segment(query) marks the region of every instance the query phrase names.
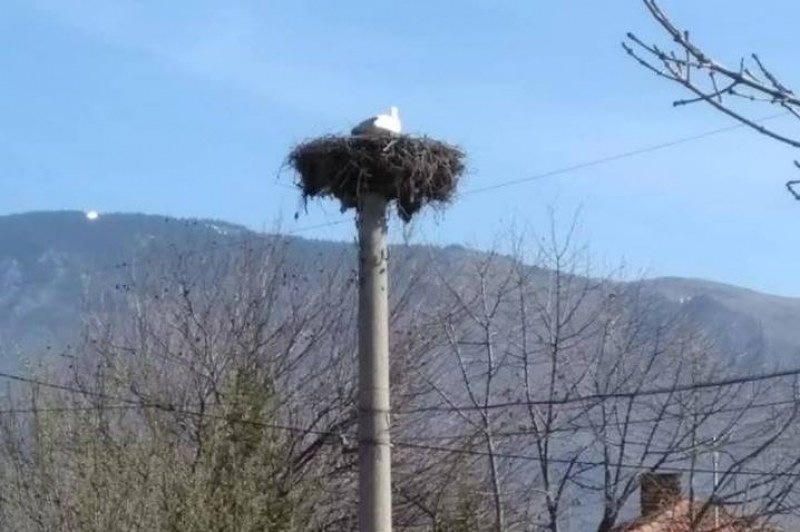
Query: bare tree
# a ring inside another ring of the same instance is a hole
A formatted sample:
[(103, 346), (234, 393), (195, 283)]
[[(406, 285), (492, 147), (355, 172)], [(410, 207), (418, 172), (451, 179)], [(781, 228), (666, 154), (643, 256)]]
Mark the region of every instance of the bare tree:
[[(418, 260), (423, 251), (402, 262), (392, 300), (394, 521), (399, 530), (444, 532), (490, 530), (614, 530), (629, 513), (641, 472), (686, 472), (697, 523), (721, 511), (765, 524), (793, 511), (800, 468), (795, 384), (787, 379), (760, 383), (726, 377), (733, 374), (712, 344), (682, 313), (640, 284), (594, 276), (586, 251), (552, 235), (539, 246), (532, 265), (525, 263), (520, 246), (510, 255), (473, 253), (449, 264)], [(6, 393), (7, 412), (0, 414), (0, 480), (12, 488), (0, 496), (0, 524), (13, 530), (352, 530), (355, 516), (353, 364), (355, 352), (354, 278), (347, 261), (297, 261), (281, 241), (243, 243), (222, 253), (175, 254), (135, 271), (116, 297), (107, 297), (87, 321), (86, 341), (65, 373), (43, 371)]]
[[(641, 323), (642, 308), (629, 300), (624, 312), (607, 325), (614, 327), (600, 345), (604, 355), (597, 357), (594, 395), (605, 399), (587, 408), (580, 423), (597, 428), (593, 455), (602, 457), (601, 466), (576, 481), (582, 488), (602, 493), (603, 513), (597, 531), (610, 531), (619, 521), (621, 512), (637, 489), (641, 472), (681, 471), (688, 480), (688, 496), (696, 512), (695, 519), (699, 524), (709, 512), (719, 508), (736, 509), (762, 524), (786, 512), (778, 509), (797, 483), (795, 453), (782, 464), (769, 455), (789, 442), (798, 417), (791, 389), (772, 383), (772, 387), (734, 382), (724, 386), (704, 388), (703, 383), (712, 382), (730, 374), (711, 344), (685, 323), (657, 324), (655, 331)], [(740, 492), (730, 484), (757, 477), (761, 485), (785, 494), (777, 497), (752, 490), (746, 505)], [(760, 408), (770, 396), (783, 407), (766, 413)], [(723, 451), (730, 460), (723, 464), (716, 458)], [(787, 467), (788, 474), (775, 474), (782, 467)]]
[[(18, 485), (18, 497), (0, 502), (0, 516), (7, 514), (12, 529), (113, 530), (139, 528), (149, 530), (217, 530), (351, 530), (355, 521), (355, 416), (354, 387), (356, 284), (349, 251), (339, 259), (298, 260), (289, 240), (254, 240), (192, 254), (171, 248), (155, 250), (143, 269), (134, 262), (128, 278), (118, 284), (115, 298), (106, 294), (87, 316), (86, 339), (66, 378), (55, 371), (40, 374), (42, 382), (57, 383), (57, 387), (24, 387), (9, 394), (14, 412), (4, 416), (0, 431), (6, 444), (0, 469), (9, 485)], [(417, 530), (421, 511), (437, 531), (455, 530), (472, 519), (469, 498), (459, 496), (472, 480), (461, 470), (462, 456), (443, 458), (423, 453), (401, 453), (395, 458), (398, 529)], [(424, 395), (424, 386), (413, 379), (435, 340), (430, 328), (423, 334), (437, 294), (418, 275), (428, 264), (409, 261), (396, 279), (391, 305), (393, 404), (401, 410)], [(393, 427), (400, 434), (414, 434), (414, 418), (401, 418)]]
[[(431, 338), (425, 350), (431, 362), (421, 366), (416, 378), (422, 385), (412, 411), (401, 414), (421, 416), (413, 423), (415, 440), (434, 453), (449, 453), (460, 469), (458, 478), (443, 463), (433, 464), (424, 481), (429, 487), (431, 478), (455, 478), (483, 501), (472, 505), (478, 529), (515, 530), (616, 529), (630, 512), (642, 472), (683, 471), (698, 522), (721, 507), (728, 515), (736, 509), (748, 518), (764, 524), (785, 514), (798, 478), (797, 452), (788, 447), (797, 424), (792, 386), (764, 386), (733, 380), (727, 385), (703, 387), (740, 370), (729, 365), (713, 343), (680, 309), (647, 289), (646, 283), (625, 283), (593, 276), (586, 254), (567, 239), (560, 242), (553, 236), (540, 248), (533, 266), (523, 263), (520, 252), (507, 256), (491, 253), (457, 271), (441, 268), (438, 277), (449, 301), (418, 335)], [(416, 499), (430, 523), (435, 521), (437, 500), (456, 496), (455, 490), (441, 488), (432, 497)], [(781, 405), (764, 412), (764, 403)]]
[[(704, 102), (756, 131), (793, 148), (800, 148), (800, 139), (788, 135), (752, 116), (745, 105), (754, 102), (775, 106), (792, 116), (800, 120), (800, 101), (793, 90), (780, 81), (779, 77), (769, 69), (757, 54), (751, 53), (749, 59), (741, 58), (736, 67), (729, 67), (716, 60), (695, 42), (688, 31), (677, 26), (655, 0), (642, 0), (646, 8), (672, 42), (666, 49), (656, 44), (649, 44), (633, 33), (627, 33), (627, 42), (623, 42), (623, 47), (639, 64), (660, 77), (679, 84), (692, 93), (692, 97), (675, 101), (675, 106)], [(786, 184), (788, 190), (796, 200), (800, 200), (800, 192), (795, 188), (800, 184), (800, 180), (790, 180)], [(795, 160), (795, 165), (800, 169), (800, 164)]]
[[(438, 277), (445, 291), (443, 313), (431, 320), (435, 338), (444, 342), (430, 348), (436, 360), (417, 376), (430, 386), (426, 406), (419, 410), (436, 420), (429, 429), (430, 438), (440, 438), (468, 455), (481, 457), (470, 464), (478, 485), (484, 484), (485, 508), (478, 510), (480, 521), (493, 530), (534, 529), (558, 530), (569, 499), (572, 478), (584, 469), (580, 459), (591, 443), (574, 439), (575, 431), (564, 427), (578, 410), (559, 404), (580, 395), (588, 369), (584, 359), (575, 353), (596, 332), (598, 312), (602, 308), (601, 283), (576, 273), (582, 264), (569, 239), (558, 244), (553, 236), (548, 247), (542, 247), (537, 267), (529, 267), (516, 258), (490, 253), (456, 271), (440, 269)], [(509, 458), (509, 453), (527, 452), (529, 460), (521, 464)], [(498, 400), (510, 406), (495, 409)]]
[[(90, 316), (83, 353), (73, 364), (72, 376), (63, 389), (26, 402), (34, 420), (5, 423), (10, 458), (22, 477), (37, 469), (49, 480), (40, 484), (30, 500), (38, 500), (35, 511), (24, 511), (29, 523), (40, 522), (34, 529), (87, 530), (113, 529), (192, 530), (214, 527), (218, 530), (331, 530), (334, 524), (347, 531), (350, 509), (334, 486), (349, 483), (352, 461), (343, 444), (355, 421), (351, 369), (355, 346), (352, 327), (354, 283), (345, 267), (312, 273), (287, 263), (286, 242), (243, 242), (235, 249), (191, 255), (177, 252), (161, 263), (150, 262), (147, 273), (137, 271), (122, 296)], [(54, 404), (68, 405), (73, 411), (47, 414)], [(60, 525), (38, 516), (42, 510), (54, 514)], [(126, 517), (119, 511), (131, 507)], [(320, 476), (327, 478), (321, 490)]]

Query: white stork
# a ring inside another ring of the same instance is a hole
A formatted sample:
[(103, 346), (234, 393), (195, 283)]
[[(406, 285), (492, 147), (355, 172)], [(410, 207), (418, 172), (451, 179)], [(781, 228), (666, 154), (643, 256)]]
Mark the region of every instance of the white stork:
[(401, 122), (399, 116), (398, 108), (393, 106), (390, 109), (388, 114), (380, 114), (363, 121), (356, 126), (351, 131), (352, 135), (367, 135), (400, 134), (402, 130)]

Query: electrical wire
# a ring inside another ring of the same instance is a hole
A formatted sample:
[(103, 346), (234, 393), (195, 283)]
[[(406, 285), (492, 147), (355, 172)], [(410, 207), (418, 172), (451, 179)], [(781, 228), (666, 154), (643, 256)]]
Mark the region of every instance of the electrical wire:
[(422, 407), (407, 411), (398, 411), (394, 413), (447, 412), (482, 411), (511, 408), (511, 407), (560, 405), (617, 399), (626, 399), (657, 395), (662, 395), (744, 384), (796, 376), (800, 375), (800, 368), (754, 375), (733, 377), (717, 380), (699, 382), (631, 391), (624, 391), (605, 393), (598, 393), (560, 398), (525, 401), (513, 401), (480, 405), (467, 405)]
[[(510, 180), (466, 190), (457, 194), (461, 196), (468, 196), (483, 193), (536, 181), (546, 178), (565, 174), (637, 156), (704, 139), (745, 127), (743, 124), (735, 124), (710, 130), (697, 134), (679, 138), (664, 142), (566, 166), (525, 177)], [(279, 233), (285, 235), (295, 235), (318, 229), (355, 222), (355, 218), (349, 217), (345, 219), (310, 225)], [(133, 259), (121, 261), (105, 266), (84, 270), (84, 274), (89, 275), (109, 270), (118, 270), (126, 267), (132, 263)], [(759, 123), (787, 116), (787, 112), (764, 116), (753, 121)], [(206, 251), (206, 248), (194, 250), (197, 252)], [(238, 241), (226, 245), (240, 245)], [(186, 252), (192, 252), (188, 248)]]
[[(275, 423), (268, 423), (256, 420), (239, 419), (157, 403), (139, 403), (133, 400), (116, 397), (110, 395), (4, 372), (0, 372), (0, 378), (4, 378), (59, 390), (72, 392), (88, 396), (115, 400), (126, 404), (109, 406), (113, 409), (153, 408), (169, 412), (220, 419), (233, 423), (244, 424), (268, 429), (332, 437), (328, 444), (341, 445), (346, 437), (344, 433)], [(391, 443), (392, 447), (421, 450), (443, 453), (499, 458), (511, 460), (546, 462), (556, 464), (570, 464), (586, 468), (609, 467), (603, 462), (551, 457), (542, 457), (517, 453), (483, 451), (474, 449), (456, 448), (398, 440)], [(62, 407), (0, 410), (0, 414), (48, 412), (59, 412), (83, 410), (89, 411), (110, 408), (109, 407)], [(775, 471), (738, 470), (726, 472), (727, 475), (790, 477), (795, 478), (800, 477), (800, 473)], [(663, 472), (714, 473), (711, 469), (679, 467), (660, 464), (657, 469)], [(611, 466), (626, 469), (647, 470), (651, 468), (645, 464), (616, 463)], [(361, 439), (365, 444), (371, 441)]]

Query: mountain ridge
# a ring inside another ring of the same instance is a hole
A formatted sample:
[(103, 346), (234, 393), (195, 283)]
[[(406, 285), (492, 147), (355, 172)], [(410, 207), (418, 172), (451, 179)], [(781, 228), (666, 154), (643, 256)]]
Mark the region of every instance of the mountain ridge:
[[(114, 288), (121, 282), (115, 274), (136, 263), (141, 267), (147, 267), (146, 258), (167, 249), (178, 249), (195, 252), (240, 243), (243, 238), (266, 239), (282, 238), (291, 243), (292, 262), (300, 269), (311, 265), (322, 269), (350, 261), (355, 269), (355, 248), (352, 244), (254, 232), (242, 226), (215, 219), (181, 219), (153, 214), (119, 213), (102, 214), (97, 220), (89, 220), (81, 211), (36, 211), (0, 216), (0, 367), (9, 368), (26, 352), (47, 352), (73, 340), (90, 280)], [(763, 293), (752, 289), (704, 279), (665, 276), (622, 283), (641, 286), (663, 299), (662, 305), (679, 309), (711, 331), (724, 348), (745, 359), (748, 365), (787, 366), (800, 356), (800, 298)], [(403, 277), (423, 252), (449, 266), (477, 261), (486, 256), (483, 252), (460, 246), (409, 246), (394, 246), (394, 276)]]

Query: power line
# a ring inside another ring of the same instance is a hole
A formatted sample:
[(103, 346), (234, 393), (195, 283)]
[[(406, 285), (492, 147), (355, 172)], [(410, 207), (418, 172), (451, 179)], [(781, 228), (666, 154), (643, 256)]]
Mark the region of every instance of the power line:
[[(246, 237), (254, 237), (275, 236), (279, 238), (283, 236), (290, 236), (306, 232), (317, 229), (339, 225), (347, 223), (354, 223), (354, 217), (345, 219), (309, 225), (294, 229), (275, 233), (271, 233), (253, 232)], [(249, 241), (245, 239), (238, 239), (222, 244), (213, 243), (202, 247), (181, 249), (181, 251), (188, 254), (208, 251), (209, 247), (213, 248), (217, 250), (241, 246)], [(90, 273), (108, 270), (121, 269), (131, 265), (135, 259), (130, 259), (117, 262), (104, 267), (94, 268), (90, 270), (85, 270), (84, 273)], [(155, 261), (156, 259), (146, 260), (141, 261), (145, 263)]]
[[(22, 377), (14, 376), (13, 380), (23, 381), (28, 383), (83, 395), (129, 402), (118, 405), (70, 406), (62, 407), (39, 407), (0, 409), (0, 415), (51, 413), (84, 412), (103, 410), (157, 409), (161, 410), (191, 414), (191, 410), (179, 409), (169, 404), (141, 402), (134, 400), (127, 400), (94, 392)], [(582, 425), (569, 423), (564, 426), (545, 428), (540, 430), (540, 437), (546, 437), (552, 434), (563, 433), (573, 433), (583, 431), (595, 431), (599, 428), (621, 427), (638, 424), (668, 423), (674, 420), (684, 418), (683, 414), (673, 413), (668, 413), (660, 417), (641, 419), (633, 419), (626, 421), (608, 421), (599, 423), (595, 425)], [(798, 400), (782, 400), (694, 412), (692, 414), (704, 417), (725, 413), (743, 413), (762, 408), (791, 405), (798, 405)], [(461, 433), (456, 434), (429, 436), (419, 434), (414, 437), (420, 440), (453, 440), (472, 436), (470, 434)], [(498, 431), (492, 433), (494, 437), (511, 437), (535, 435), (536, 431), (532, 429), (521, 429), (514, 431)], [(1, 374), (0, 377), (10, 378)], [(305, 429), (296, 428), (300, 431)]]
[[(268, 429), (333, 437), (339, 439), (329, 444), (340, 444), (344, 433), (275, 423), (268, 423), (256, 420), (238, 419), (206, 412), (201, 412), (159, 403), (140, 403), (134, 400), (116, 397), (106, 394), (7, 373), (0, 371), (0, 377), (13, 380), (94, 397), (113, 399), (127, 404), (92, 407), (62, 407), (0, 410), (0, 414), (47, 412), (59, 412), (83, 410), (90, 411), (109, 408), (116, 409), (152, 408), (170, 412), (219, 419), (234, 423), (245, 424)], [(507, 459), (539, 462), (544, 461), (556, 464), (571, 464), (589, 468), (608, 467), (606, 463), (564, 458), (544, 457), (515, 453), (481, 451), (473, 449), (455, 448), (404, 441), (396, 441), (391, 444), (396, 447), (430, 451), (444, 453), (502, 458)], [(731, 475), (790, 477), (800, 477), (800, 473), (738, 470), (725, 473)], [(707, 473), (714, 473), (709, 469), (659, 465), (657, 470), (666, 472)], [(626, 469), (648, 470), (652, 468), (644, 464), (615, 463), (611, 466)]]
[(159, 405), (148, 403), (140, 404), (106, 405), (82, 406), (46, 407), (12, 408), (4, 409), (0, 409), (0, 415), (38, 414), (47, 413), (90, 412), (104, 410), (110, 410), (114, 411), (121, 410), (148, 409), (148, 408), (163, 409), (167, 409), (166, 405)]
[(52, 389), (74, 393), (88, 397), (109, 400), (125, 404), (117, 405), (104, 405), (81, 407), (53, 407), (0, 410), (0, 414), (4, 414), (52, 412), (90, 411), (110, 409), (115, 410), (138, 409), (155, 409), (167, 412), (178, 413), (195, 416), (205, 416), (218, 419), (259, 426), (265, 428), (308, 434), (338, 436), (339, 433), (289, 425), (263, 422), (255, 420), (235, 419), (213, 413), (196, 411), (169, 404), (154, 402), (144, 402), (71, 386), (49, 382), (34, 378), (17, 375), (5, 372), (0, 372), (0, 378), (7, 379)]
[[(435, 452), (489, 457), (502, 458), (512, 460), (542, 462), (557, 464), (582, 466), (587, 468), (610, 467), (625, 469), (649, 470), (654, 468), (645, 464), (632, 464), (623, 462), (610, 464), (603, 462), (539, 456), (515, 453), (480, 451), (482, 450), (457, 448), (400, 441), (396, 441), (391, 444), (396, 447), (424, 450)], [(785, 477), (800, 478), (800, 473), (781, 471), (764, 471), (738, 470), (736, 471), (717, 471), (729, 475)], [(657, 470), (661, 472), (696, 473), (714, 474), (714, 469), (658, 465)]]
[[(282, 237), (295, 235), (316, 229), (350, 223), (354, 223), (354, 218), (344, 219), (305, 226), (297, 229), (279, 232), (275, 234), (255, 232), (247, 235), (244, 239), (240, 238), (221, 244), (213, 241), (202, 246), (181, 248), (178, 250), (185, 255), (193, 255), (201, 252), (206, 253), (210, 250), (217, 251), (239, 247), (249, 242), (246, 238), (270, 236)], [(90, 276), (97, 273), (119, 271), (135, 265), (151, 264), (163, 261), (163, 258), (156, 257), (152, 258), (140, 258), (132, 257), (108, 264), (81, 270), (80, 274)], [(34, 278), (12, 285), (17, 288), (38, 283)]]
[[(89, 411), (107, 410), (144, 409), (151, 408), (169, 412), (218, 419), (238, 424), (245, 424), (267, 429), (334, 437), (338, 439), (328, 443), (334, 445), (341, 444), (340, 438), (347, 435), (340, 432), (317, 430), (311, 428), (264, 422), (256, 420), (239, 419), (208, 412), (202, 412), (156, 403), (136, 403), (119, 405), (107, 405), (91, 407), (52, 407), (0, 410), (1, 414)], [(395, 441), (392, 445), (397, 447), (446, 453), (487, 457), (492, 456), (505, 459), (554, 463), (555, 464), (571, 464), (589, 468), (608, 467), (606, 463), (550, 457), (542, 457), (517, 453), (497, 452), (492, 453), (473, 449), (455, 448), (401, 441)], [(67, 390), (85, 395), (111, 397), (107, 395), (33, 379), (3, 373), (0, 377), (31, 383), (61, 390)], [(798, 477), (800, 474), (783, 472), (731, 471), (726, 474), (756, 476), (785, 476)], [(673, 472), (713, 473), (713, 471), (700, 468), (689, 468), (660, 465), (658, 471)], [(617, 463), (610, 466), (626, 469), (646, 470), (651, 468), (643, 464)], [(120, 401), (129, 401), (121, 398), (115, 398)]]
[(327, 227), (344, 224), (345, 223), (355, 223), (355, 218), (350, 217), (346, 219), (334, 221), (325, 222), (317, 224), (302, 227), (294, 230), (288, 231), (282, 234), (291, 235), (309, 231), (314, 229)]
[[(546, 400), (514, 401), (498, 403), (491, 403), (484, 405), (443, 406), (421, 407), (405, 410), (394, 410), (393, 414), (409, 414), (431, 412), (448, 412), (492, 410), (525, 406), (551, 406), (595, 401), (598, 402), (615, 399), (628, 399), (649, 396), (669, 394), (746, 384), (796, 376), (800, 375), (800, 369), (786, 370), (747, 376), (742, 376), (663, 387), (652, 388), (635, 391), (600, 393)], [(122, 399), (102, 393), (49, 382), (0, 371), (0, 378), (7, 379), (104, 399), (112, 399), (127, 403), (139, 404), (138, 400)], [(768, 404), (767, 406), (777, 406), (777, 404)]]
[[(458, 195), (464, 196), (482, 193), (518, 185), (597, 166), (611, 162), (636, 156), (707, 138), (741, 128), (747, 127), (742, 124), (735, 124), (680, 138), (583, 162), (524, 177), (466, 190)], [(353, 223), (355, 219), (351, 217), (341, 220), (309, 225), (278, 234), (291, 235), (299, 234), (317, 229), (349, 223)], [(120, 261), (105, 267), (93, 268), (82, 273), (88, 274), (109, 270), (121, 269), (128, 266), (134, 259)], [(765, 116), (753, 121), (759, 123), (779, 118), (789, 114), (787, 112)], [(228, 245), (236, 245), (240, 242), (235, 242)], [(185, 250), (189, 253), (193, 250)], [(199, 248), (194, 251), (201, 251)]]
[(411, 410), (394, 412), (403, 414), (426, 412), (475, 411), (491, 410), (523, 406), (546, 406), (561, 405), (613, 399), (628, 399), (649, 396), (669, 394), (712, 388), (716, 388), (796, 376), (800, 375), (800, 368), (756, 375), (733, 377), (724, 379), (632, 391), (626, 391), (570, 396), (561, 398), (525, 401), (514, 401), (477, 405), (422, 407)]
[[(171, 411), (176, 411), (176, 406), (167, 404), (143, 402), (135, 399), (129, 399), (94, 391), (4, 372), (0, 372), (0, 377), (11, 380), (91, 397), (115, 401), (124, 404), (111, 406), (116, 409), (127, 408), (153, 408)], [(744, 377), (697, 383), (690, 385), (697, 388), (704, 388), (725, 386), (742, 383), (754, 382), (800, 374), (800, 370), (787, 370), (787, 371)], [(741, 413), (752, 409), (797, 404), (797, 400), (781, 400), (733, 408), (701, 412), (698, 415), (707, 416), (723, 413)], [(658, 418), (648, 420), (640, 419), (610, 424), (606, 423), (602, 426), (624, 425), (634, 423), (653, 423), (662, 421), (667, 417), (681, 417), (677, 414), (671, 414)], [(407, 411), (394, 411), (393, 414), (424, 412), (432, 410), (439, 411), (459, 411), (465, 408), (457, 408), (423, 407)], [(642, 395), (652, 395), (658, 393), (668, 393), (663, 389), (641, 391)], [(616, 398), (618, 394), (594, 394), (594, 398)], [(563, 430), (590, 430), (596, 428), (588, 426), (584, 427), (576, 426)], [(41, 410), (35, 409), (19, 409), (13, 412), (24, 413), (33, 413)], [(504, 435), (512, 436), (528, 434), (529, 432), (510, 432)], [(505, 406), (523, 406), (531, 403), (513, 402)], [(503, 404), (489, 404), (489, 408), (500, 408)], [(69, 411), (71, 407), (57, 407), (59, 411)], [(577, 401), (590, 396), (571, 398)], [(0, 411), (0, 413), (14, 413), (11, 411)], [(78, 407), (82, 409), (90, 407)]]
[[(88, 407), (52, 407), (0, 410), (0, 415), (23, 413), (43, 413), (84, 411), (142, 409), (152, 408), (170, 412), (196, 416), (202, 416), (226, 421), (237, 424), (245, 424), (262, 428), (307, 434), (334, 437), (338, 439), (327, 443), (339, 446), (342, 437), (348, 436), (340, 432), (316, 430), (309, 428), (251, 420), (232, 418), (208, 412), (200, 412), (172, 406), (153, 403), (137, 404), (115, 405)], [(394, 441), (391, 446), (396, 447), (431, 451), (445, 453), (487, 457), (492, 456), (505, 459), (541, 462), (543, 461), (556, 464), (572, 464), (592, 468), (607, 466), (641, 470), (652, 468), (644, 464), (609, 463), (551, 457), (542, 457), (517, 453), (497, 452), (492, 453), (473, 449), (456, 448), (402, 441)], [(800, 477), (800, 473), (746, 471), (727, 471), (727, 475), (772, 476), (781, 476)], [(713, 470), (659, 465), (657, 470), (665, 472), (713, 473)]]
[[(554, 434), (572, 434), (584, 431), (596, 432), (600, 429), (627, 427), (635, 425), (643, 425), (664, 424), (665, 426), (693, 415), (705, 418), (722, 414), (742, 414), (756, 410), (790, 405), (796, 406), (800, 403), (800, 399), (791, 399), (789, 400), (779, 400), (728, 407), (717, 408), (689, 412), (684, 414), (672, 412), (666, 412), (662, 416), (646, 418), (635, 418), (623, 421), (605, 421), (594, 424), (583, 424), (568, 422), (562, 425), (541, 428), (538, 431), (532, 428), (521, 428), (517, 430), (505, 430), (495, 431), (491, 434), (496, 437), (509, 438), (514, 437), (535, 435), (539, 433), (539, 439)], [(417, 439), (428, 440), (451, 440), (470, 436), (464, 433), (451, 435), (417, 435)], [(583, 412), (588, 415), (589, 410)]]
[[(530, 176), (470, 189), (459, 194), (463, 196), (486, 192), (518, 185), (580, 170), (594, 167), (611, 162), (661, 150), (706, 138), (749, 126), (740, 123), (711, 130), (694, 135), (680, 138), (645, 147), (623, 152), (544, 172)], [(753, 122), (760, 123), (786, 116), (788, 112), (763, 116)]]
[(96, 392), (91, 390), (87, 390), (65, 385), (49, 382), (34, 378), (4, 372), (0, 372), (0, 378), (4, 378), (13, 381), (40, 386), (47, 388), (75, 393), (89, 397), (119, 401), (129, 404), (137, 404), (140, 402), (130, 399), (123, 399), (100, 392)]

